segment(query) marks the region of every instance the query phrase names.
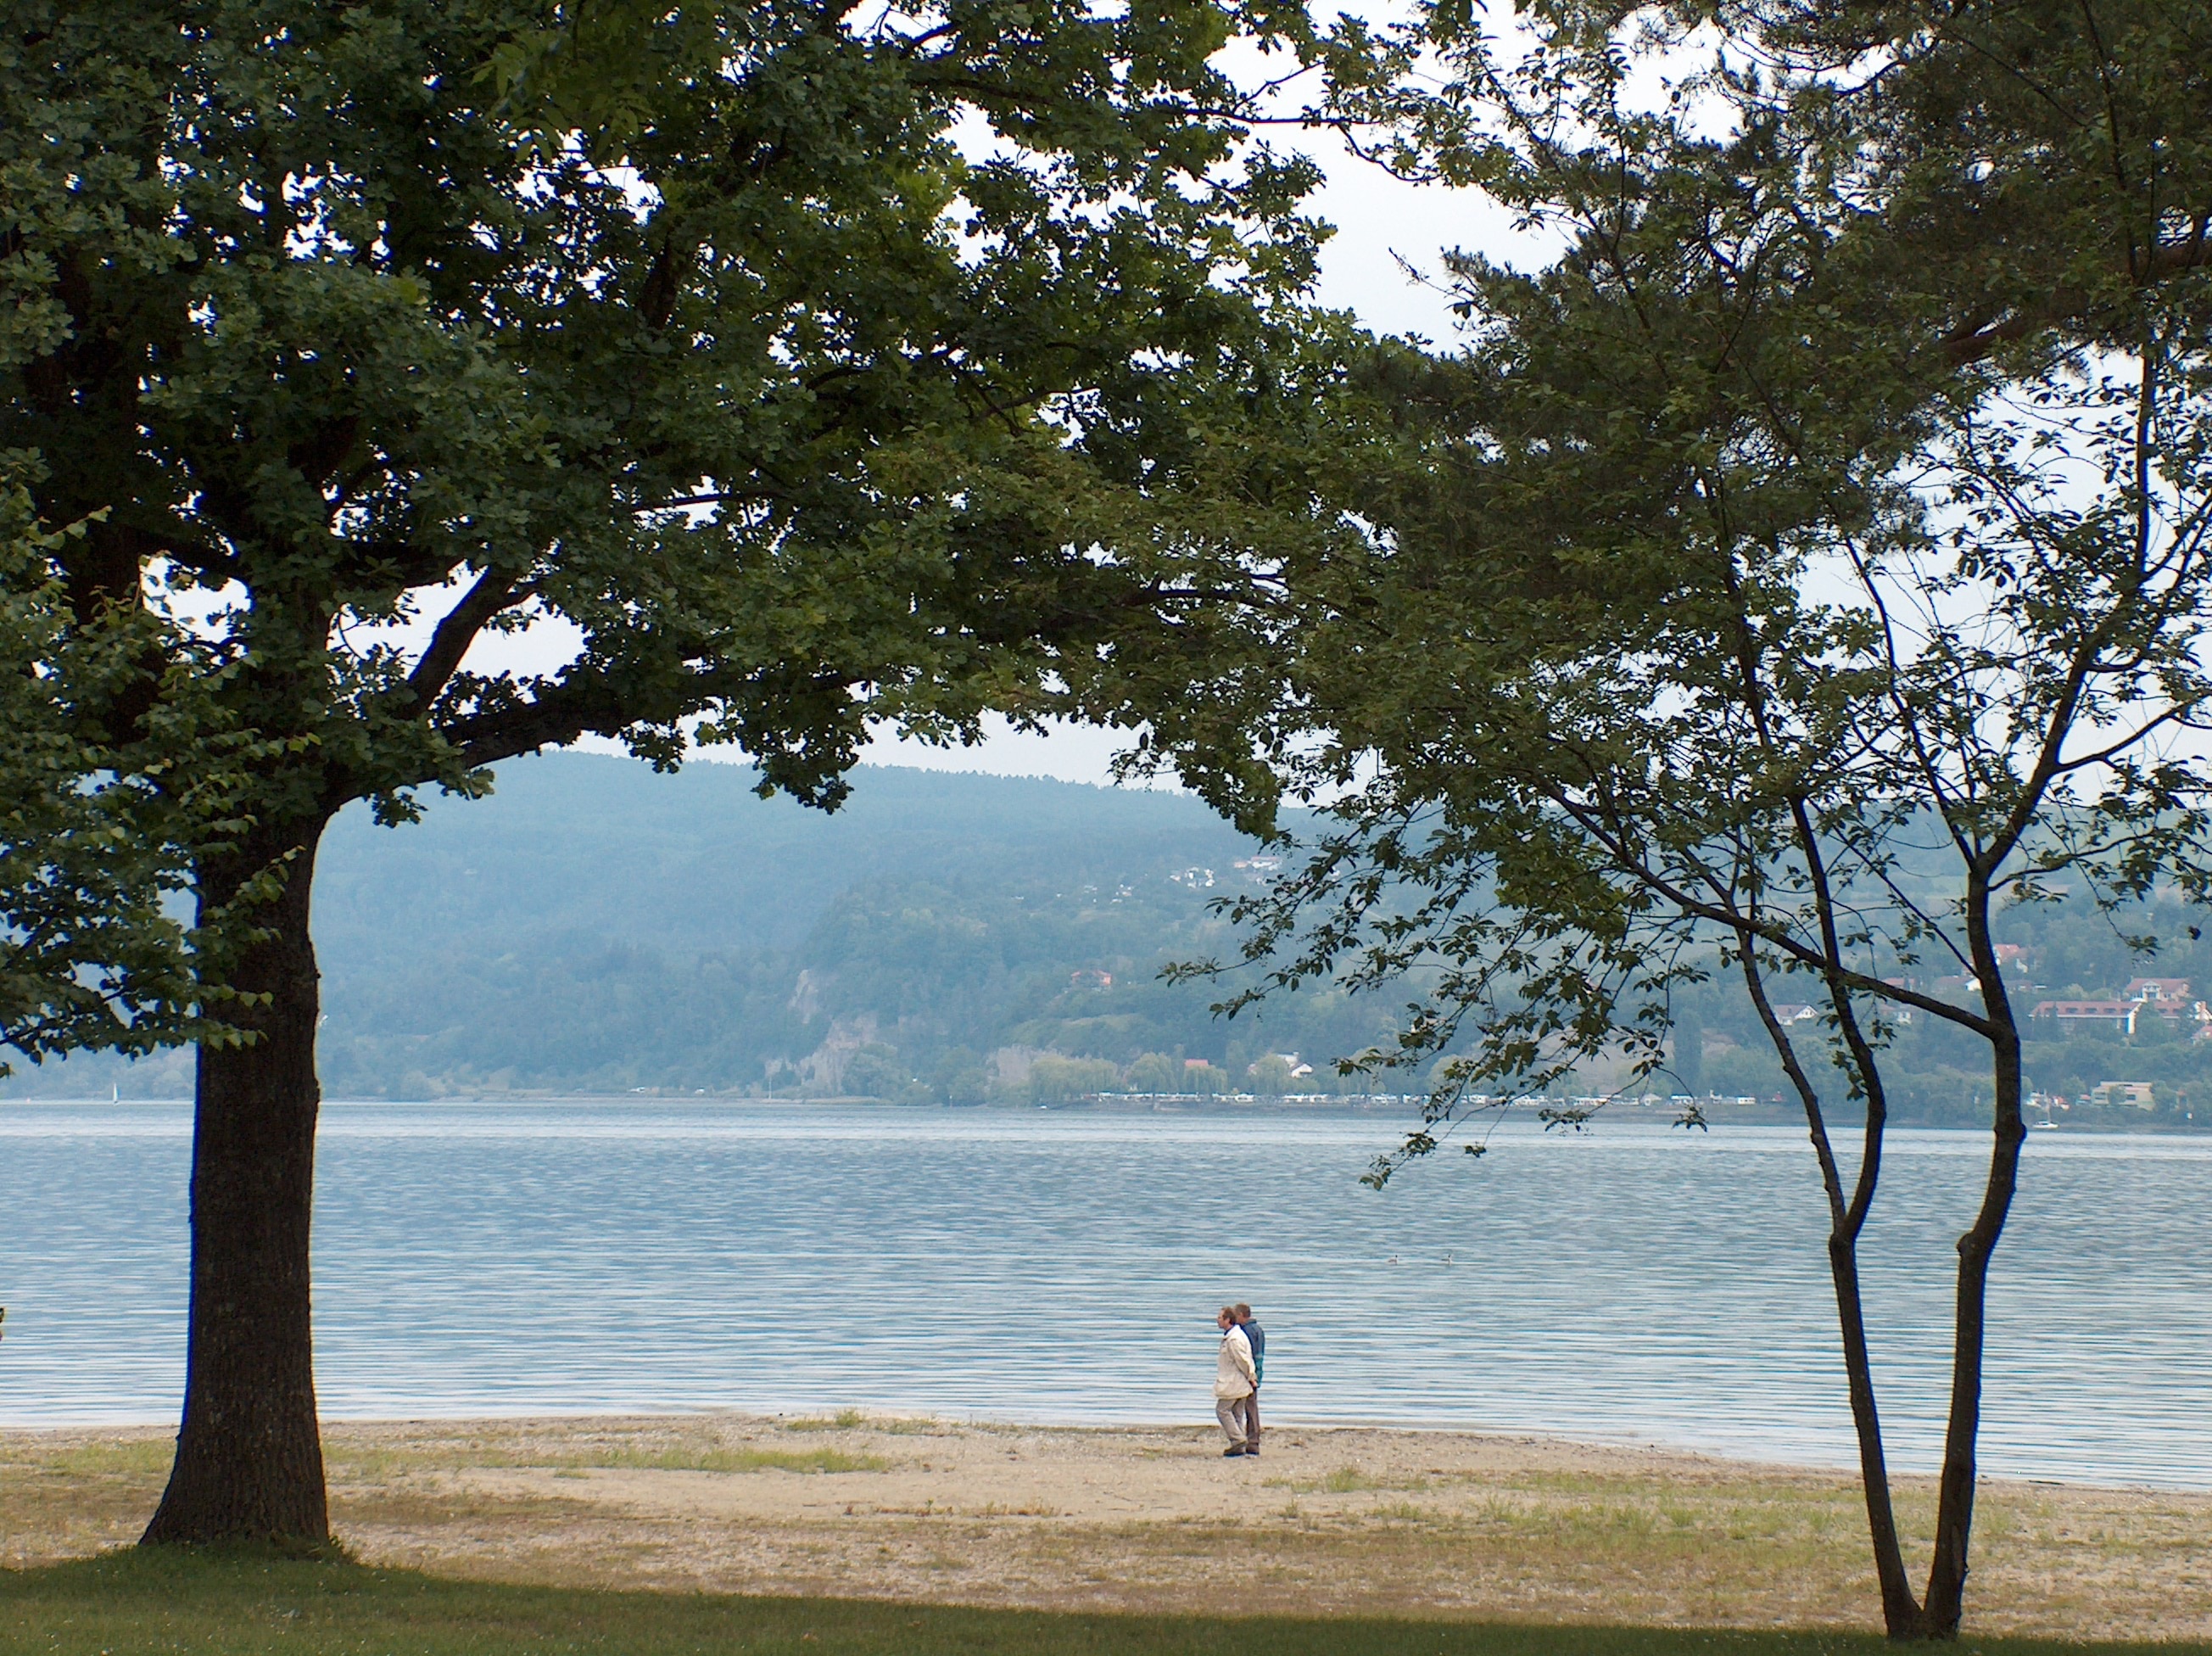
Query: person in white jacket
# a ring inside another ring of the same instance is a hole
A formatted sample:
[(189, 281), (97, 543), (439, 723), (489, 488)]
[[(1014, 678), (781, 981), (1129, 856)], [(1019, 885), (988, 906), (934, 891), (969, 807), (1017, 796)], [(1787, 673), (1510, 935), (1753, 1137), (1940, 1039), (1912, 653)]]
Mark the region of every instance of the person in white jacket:
[(1243, 1456), (1250, 1452), (1242, 1417), (1242, 1404), (1256, 1389), (1257, 1377), (1249, 1341), (1237, 1321), (1232, 1306), (1223, 1306), (1217, 1322), (1222, 1332), (1214, 1389), (1217, 1417), (1230, 1442), (1224, 1458)]

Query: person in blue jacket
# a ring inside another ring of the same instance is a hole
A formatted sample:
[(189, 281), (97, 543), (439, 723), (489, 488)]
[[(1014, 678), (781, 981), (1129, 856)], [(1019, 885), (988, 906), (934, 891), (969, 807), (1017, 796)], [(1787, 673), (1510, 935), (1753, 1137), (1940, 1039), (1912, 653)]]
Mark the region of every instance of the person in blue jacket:
[(1245, 1434), (1243, 1454), (1256, 1457), (1260, 1452), (1259, 1385), (1264, 1381), (1264, 1361), (1265, 1336), (1263, 1329), (1254, 1319), (1250, 1305), (1240, 1302), (1232, 1308), (1237, 1325), (1243, 1331), (1250, 1346), (1255, 1376), (1255, 1389), (1243, 1400), (1241, 1416)]

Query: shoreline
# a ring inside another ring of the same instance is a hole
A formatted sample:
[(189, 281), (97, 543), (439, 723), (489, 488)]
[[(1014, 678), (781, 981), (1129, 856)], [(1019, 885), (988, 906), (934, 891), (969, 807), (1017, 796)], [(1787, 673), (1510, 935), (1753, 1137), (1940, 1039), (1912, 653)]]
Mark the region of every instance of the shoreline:
[[(1648, 1456), (1660, 1462), (1704, 1464), (1747, 1472), (1856, 1482), (1857, 1467), (1842, 1456), (1832, 1461), (1745, 1453), (1628, 1436), (1591, 1435), (1477, 1425), (1411, 1426), (1386, 1418), (1267, 1416), (1267, 1429), (1318, 1435), (1347, 1434), (1462, 1440), (1574, 1454)], [(540, 1426), (556, 1429), (601, 1424), (615, 1427), (742, 1421), (769, 1424), (830, 1417), (854, 1410), (825, 1403), (764, 1413), (747, 1409), (554, 1407), (391, 1413), (325, 1413), (319, 1417), (324, 1434), (368, 1431), (438, 1431), (471, 1427), (505, 1430)], [(1215, 1428), (1194, 1417), (1176, 1420), (1073, 1418), (1047, 1415), (875, 1409), (860, 1411), (869, 1422), (957, 1431), (1167, 1434)], [(176, 1428), (175, 1416), (156, 1417), (122, 1416), (0, 1422), (0, 1455), (14, 1440), (102, 1438), (173, 1440)], [(2008, 1486), (2133, 1495), (2212, 1498), (2212, 1484), (2036, 1476), (1982, 1470), (1977, 1487)], [(1892, 1452), (1893, 1480), (1934, 1483), (1937, 1470), (1900, 1470)]]
[[(605, 1093), (546, 1090), (456, 1093), (423, 1098), (332, 1096), (322, 1101), (331, 1106), (421, 1108), (548, 1105), (608, 1105), (688, 1104), (788, 1109), (797, 1117), (827, 1111), (865, 1111), (913, 1117), (988, 1115), (1027, 1117), (1039, 1113), (1105, 1119), (1279, 1118), (1293, 1121), (1339, 1117), (1383, 1122), (1417, 1110), (1425, 1094), (1238, 1096), (1235, 1095), (1109, 1095), (1040, 1104), (1008, 1100), (910, 1103), (866, 1096), (799, 1096), (661, 1089)], [(2203, 1128), (2189, 1121), (2106, 1119), (2029, 1123), (2039, 1135), (2091, 1138), (2185, 1139), (2212, 1136), (2212, 1117)], [(1747, 1105), (1728, 1098), (1698, 1098), (1712, 1127), (1805, 1129), (1802, 1111), (1765, 1101)], [(10, 1106), (110, 1105), (191, 1107), (190, 1096), (135, 1096), (130, 1099), (101, 1099), (95, 1093), (10, 1093), (0, 1084), (0, 1113)], [(1671, 1099), (1648, 1106), (1627, 1097), (1613, 1102), (1599, 1123), (1671, 1129)], [(1986, 1123), (1891, 1117), (1890, 1130), (1987, 1135)], [(1828, 1118), (1832, 1131), (1857, 1130), (1860, 1118), (1836, 1113)], [(1502, 1118), (1534, 1128), (1534, 1116), (1518, 1114)]]
[[(969, 1422), (852, 1411), (812, 1416), (677, 1414), (325, 1422), (334, 1527), (362, 1562), (505, 1581), (1067, 1609), (1355, 1614), (1681, 1625), (1873, 1629), (1878, 1613), (1858, 1487), (1849, 1472), (1521, 1435), (1267, 1422), (1261, 1458), (1223, 1459), (1213, 1428)], [(1985, 1479), (1978, 1504), (1972, 1623), (1978, 1630), (2069, 1636), (2212, 1638), (2212, 1571), (2199, 1539), (2212, 1524), (2212, 1495)], [(0, 1430), (0, 1566), (22, 1568), (130, 1543), (149, 1514), (167, 1472), (173, 1426)], [(1910, 1558), (1924, 1568), (1934, 1480), (1901, 1477), (1895, 1489)]]

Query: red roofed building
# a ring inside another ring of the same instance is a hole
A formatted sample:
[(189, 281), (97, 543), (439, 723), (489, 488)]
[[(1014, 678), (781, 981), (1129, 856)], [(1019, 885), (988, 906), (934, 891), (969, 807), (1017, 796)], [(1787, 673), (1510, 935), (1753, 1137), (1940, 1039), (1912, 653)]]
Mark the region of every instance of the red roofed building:
[(2131, 1032), (2133, 1016), (2138, 1002), (2116, 1000), (2053, 1000), (2037, 1003), (2031, 1014), (2033, 1021), (2055, 1025), (2062, 1034), (2086, 1029), (2100, 1028)]

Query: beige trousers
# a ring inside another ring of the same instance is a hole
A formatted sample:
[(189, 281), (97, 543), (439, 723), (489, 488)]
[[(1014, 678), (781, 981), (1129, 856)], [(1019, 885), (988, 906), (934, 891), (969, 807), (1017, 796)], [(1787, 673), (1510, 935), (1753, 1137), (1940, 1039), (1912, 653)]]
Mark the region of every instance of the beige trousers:
[(1217, 1418), (1231, 1446), (1242, 1446), (1247, 1440), (1242, 1416), (1246, 1399), (1243, 1397), (1217, 1398)]

